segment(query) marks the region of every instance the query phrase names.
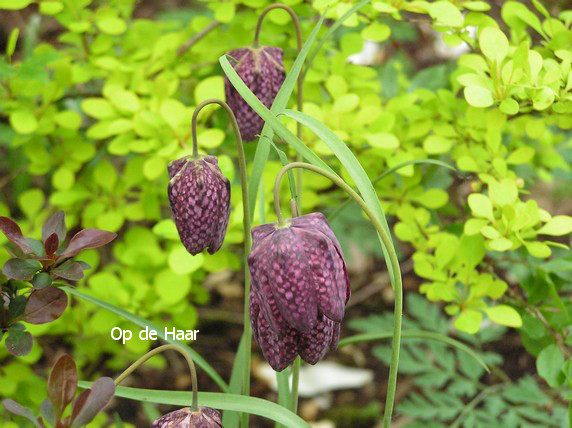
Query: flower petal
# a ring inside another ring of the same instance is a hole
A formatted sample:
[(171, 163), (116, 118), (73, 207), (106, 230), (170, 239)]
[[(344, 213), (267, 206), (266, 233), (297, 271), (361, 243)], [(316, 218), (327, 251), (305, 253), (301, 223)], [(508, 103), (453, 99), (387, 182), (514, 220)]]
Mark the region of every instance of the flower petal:
[(263, 268), (268, 278), (268, 283), (281, 314), (289, 325), (302, 332), (308, 332), (316, 325), (318, 314), (317, 297), (311, 269), (303, 248), (303, 244), (290, 227), (278, 229), (270, 238), (268, 258), (264, 261)]
[(307, 333), (300, 333), (299, 352), (303, 360), (310, 364), (315, 364), (323, 358), (330, 347), (335, 331), (335, 322), (330, 320), (326, 317), (322, 317), (311, 332)]
[(265, 359), (275, 371), (281, 371), (290, 365), (296, 357), (298, 353), (298, 334), (296, 330), (292, 328), (289, 329), (287, 334), (280, 338), (272, 328), (270, 327), (261, 311), (257, 307), (257, 302), (251, 303), (251, 315), (253, 322), (253, 331), (255, 338), (259, 344)]
[[(281, 48), (262, 47), (264, 48), (243, 48), (230, 51), (228, 55), (235, 59), (232, 63), (233, 67), (242, 80), (266, 107), (270, 108), (285, 78), (285, 74), (283, 65), (282, 52)], [(252, 141), (261, 133), (264, 123), (263, 119), (247, 104), (225, 76), (225, 94), (227, 102), (235, 114), (243, 141)]]
[(322, 233), (316, 230), (315, 232), (301, 228), (294, 228), (295, 232), (299, 237), (303, 244), (306, 258), (311, 268), (315, 287), (318, 299), (318, 307), (321, 313), (330, 319), (338, 322), (342, 321), (344, 314), (346, 299), (346, 286), (343, 267), (343, 263), (330, 239)]
[(182, 165), (180, 161), (170, 162), (169, 171), (171, 178), (168, 190), (170, 203), (176, 225), (182, 242), (187, 250), (194, 255), (199, 253), (208, 247), (208, 251), (211, 255), (220, 248), (224, 239), (230, 213), (230, 183), (222, 174), (216, 164), (216, 158), (209, 156), (196, 160), (186, 159)]

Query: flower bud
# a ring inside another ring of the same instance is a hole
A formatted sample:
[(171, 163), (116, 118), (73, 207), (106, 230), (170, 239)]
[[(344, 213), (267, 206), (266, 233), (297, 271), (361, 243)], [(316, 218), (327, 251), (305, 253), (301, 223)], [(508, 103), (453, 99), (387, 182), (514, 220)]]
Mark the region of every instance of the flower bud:
[(187, 407), (169, 413), (154, 421), (151, 428), (222, 428), (221, 416), (219, 411), (206, 407), (199, 407), (199, 409), (195, 411)]
[(170, 179), (168, 190), (169, 200), (174, 219), (181, 241), (189, 253), (195, 255), (207, 249), (209, 254), (214, 254), (222, 245), (227, 227), (230, 214), (230, 182), (219, 169), (216, 157), (212, 156), (205, 156), (198, 159), (193, 159), (189, 156), (171, 162), (168, 167)]
[(346, 304), (350, 296), (349, 282), (344, 257), (338, 241), (321, 212), (286, 220), (283, 226), (276, 223), (259, 226), (252, 230), (253, 248), (248, 260), (252, 281), (250, 304), (251, 321), (254, 335), (262, 350), (264, 356), (274, 370), (280, 371), (289, 366), (298, 354), (308, 363), (314, 364), (324, 357), (328, 349), (335, 349), (339, 340), (340, 324), (343, 318)]
[[(285, 78), (282, 49), (273, 47), (260, 47), (258, 48), (244, 48), (233, 50), (227, 53), (234, 59), (230, 61), (239, 76), (254, 94), (266, 107), (270, 108)], [(225, 89), (226, 101), (236, 117), (242, 139), (246, 141), (251, 141), (261, 133), (264, 123), (263, 119), (254, 111), (236, 90), (225, 76)]]

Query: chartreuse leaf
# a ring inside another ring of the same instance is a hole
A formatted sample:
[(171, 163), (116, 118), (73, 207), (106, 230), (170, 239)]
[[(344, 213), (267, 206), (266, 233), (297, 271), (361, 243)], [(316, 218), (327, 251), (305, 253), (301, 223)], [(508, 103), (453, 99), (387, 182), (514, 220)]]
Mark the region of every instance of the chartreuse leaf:
[(464, 88), (464, 94), (466, 99), (469, 104), (474, 107), (484, 108), (492, 106), (494, 104), (494, 100), (492, 94), (488, 89), (481, 86), (474, 85)]
[(83, 293), (72, 287), (64, 286), (59, 288), (82, 300), (92, 303), (125, 319), (143, 328), (148, 327), (150, 331), (153, 330), (157, 332), (157, 336), (169, 343), (175, 344), (184, 348), (192, 357), (194, 362), (208, 374), (223, 391), (228, 392), (229, 388), (227, 384), (207, 361), (189, 346), (176, 340), (170, 339), (165, 339), (164, 329), (145, 319), (136, 315), (130, 313), (107, 302)]
[(448, 1), (438, 1), (428, 5), (428, 11), (431, 17), (435, 20), (437, 25), (443, 25), (455, 27), (461, 27), (464, 21), (463, 16), (459, 10), (455, 5)]
[(494, 220), (493, 209), (492, 204), (489, 198), (482, 194), (471, 194), (468, 198), (468, 203), (473, 213), (476, 217), (485, 218), (489, 220)]
[(489, 318), (494, 322), (501, 325), (518, 328), (522, 326), (522, 319), (519, 313), (513, 308), (507, 305), (500, 305), (492, 307), (486, 308), (485, 310)]
[[(217, 393), (199, 392), (198, 400), (200, 406), (204, 406), (224, 410), (249, 413), (267, 418), (280, 423), (290, 428), (308, 428), (311, 426), (298, 416), (285, 408), (275, 403), (259, 398), (226, 393)], [(176, 391), (152, 390), (124, 387), (119, 386), (116, 390), (115, 396), (129, 399), (160, 404), (165, 404), (182, 407), (190, 404), (192, 400), (192, 392)], [(92, 384), (91, 382), (80, 381), (78, 385), (82, 388), (90, 388)]]
[(478, 332), (480, 327), (480, 324), (482, 320), (482, 314), (480, 311), (472, 309), (464, 309), (459, 315), (455, 321), (454, 325), (458, 330), (463, 331), (470, 334), (474, 334)]
[(15, 51), (19, 35), (19, 28), (15, 27), (11, 32), (9, 36), (6, 51), (6, 55), (10, 60)]
[[(467, 354), (476, 360), (486, 371), (491, 372), (484, 360), (472, 349), (463, 343), (450, 337), (435, 332), (419, 330), (402, 330), (402, 338), (419, 338), (439, 341), (447, 344)], [(340, 348), (351, 344), (372, 341), (391, 339), (394, 336), (392, 331), (365, 333), (356, 335), (341, 339), (338, 345)]]
[(479, 39), (479, 46), (484, 55), (491, 61), (496, 61), (499, 65), (508, 54), (509, 43), (507, 38), (503, 32), (497, 28), (493, 27), (486, 27), (481, 32)]
[(25, 8), (33, 2), (33, 0), (0, 0), (0, 9), (17, 10)]
[(351, 8), (334, 23), (331, 25), (326, 33), (320, 40), (310, 54), (309, 54), (304, 73), (304, 79), (306, 74), (310, 68), (315, 58), (324, 45), (327, 41), (342, 25), (345, 21), (362, 8), (366, 5), (370, 3), (371, 0), (363, 0)]
[[(416, 159), (401, 163), (385, 171), (373, 180), (372, 185), (377, 183), (386, 177), (392, 175), (400, 169), (406, 167), (410, 165), (423, 164), (431, 164), (443, 167), (449, 169), (453, 171), (457, 171), (454, 167), (443, 162), (438, 160), (430, 159)], [(331, 221), (351, 203), (354, 199), (348, 198), (345, 202), (339, 205), (328, 215), (328, 219)]]
[(555, 236), (560, 236), (567, 235), (572, 233), (572, 217), (562, 215), (553, 217), (542, 227), (536, 233), (541, 234)]

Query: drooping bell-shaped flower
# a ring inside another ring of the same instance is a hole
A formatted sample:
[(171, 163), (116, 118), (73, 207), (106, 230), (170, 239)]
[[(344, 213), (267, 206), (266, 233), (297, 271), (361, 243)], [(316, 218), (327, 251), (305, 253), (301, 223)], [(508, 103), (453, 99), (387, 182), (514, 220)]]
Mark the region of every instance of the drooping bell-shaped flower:
[(206, 156), (195, 159), (189, 156), (171, 162), (168, 167), (170, 179), (168, 190), (169, 200), (174, 219), (181, 241), (189, 253), (195, 255), (206, 249), (210, 254), (214, 254), (222, 245), (227, 227), (230, 214), (230, 182), (222, 173), (218, 166), (217, 158), (213, 156)]
[[(285, 78), (282, 49), (274, 47), (232, 49), (228, 54), (232, 58), (230, 61), (239, 76), (249, 88), (266, 107), (270, 108)], [(242, 139), (247, 142), (255, 139), (256, 135), (261, 133), (264, 123), (263, 119), (247, 104), (225, 76), (225, 92), (226, 100), (236, 117)]]
[(284, 226), (276, 223), (259, 226), (252, 230), (253, 248), (248, 260), (252, 281), (250, 300), (250, 314), (254, 335), (261, 348), (265, 358), (275, 371), (282, 371), (299, 355), (308, 363), (315, 364), (324, 357), (328, 349), (335, 349), (339, 340), (340, 324), (344, 315), (345, 306), (350, 296), (350, 288), (345, 262), (341, 248), (326, 219), (321, 213), (314, 213), (286, 220)]
[(220, 412), (214, 409), (206, 407), (200, 407), (195, 411), (187, 407), (169, 413), (154, 421), (151, 428), (223, 428)]

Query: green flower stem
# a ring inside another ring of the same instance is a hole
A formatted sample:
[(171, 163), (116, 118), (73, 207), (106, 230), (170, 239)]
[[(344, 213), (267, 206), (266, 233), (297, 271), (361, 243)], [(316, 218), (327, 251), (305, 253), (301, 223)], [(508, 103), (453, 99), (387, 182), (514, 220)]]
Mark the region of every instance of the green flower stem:
[[(259, 37), (263, 20), (270, 11), (276, 9), (281, 9), (287, 12), (291, 18), (295, 28), (297, 43), (297, 49), (298, 55), (301, 51), (303, 46), (303, 41), (298, 17), (292, 8), (284, 4), (273, 4), (265, 8), (261, 13), (258, 18), (253, 44), (256, 49), (259, 45)], [(303, 86), (305, 74), (301, 69), (297, 82), (297, 103), (298, 109), (301, 113), (303, 109)], [(296, 189), (296, 202), (299, 207), (301, 207), (302, 170), (299, 170), (296, 179), (297, 184)], [(302, 131), (302, 124), (298, 122), (297, 125), (297, 137), (301, 139)], [(298, 154), (297, 161), (301, 160), (301, 158)]]
[[(247, 170), (244, 149), (238, 125), (235, 117), (230, 107), (224, 102), (218, 99), (211, 98), (200, 103), (196, 108), (192, 118), (192, 133), (193, 157), (198, 156), (198, 147), (196, 126), (198, 115), (201, 109), (210, 104), (217, 104), (225, 110), (231, 123), (236, 139), (242, 193), (243, 215), (244, 243), (244, 332), (245, 342), (244, 351), (242, 393), (248, 397), (250, 394), (250, 380), (251, 350), (252, 332), (249, 313), (250, 275), (248, 264), (248, 258), (251, 248), (251, 217), (249, 204)], [(247, 426), (248, 420), (245, 421)]]
[(390, 237), (385, 231), (384, 227), (377, 219), (372, 211), (362, 198), (344, 180), (332, 173), (312, 164), (300, 162), (294, 162), (283, 167), (278, 174), (275, 181), (274, 192), (274, 205), (279, 224), (284, 222), (282, 215), (278, 198), (281, 179), (290, 169), (297, 168), (301, 168), (309, 170), (319, 174), (330, 180), (348, 194), (352, 199), (356, 201), (369, 218), (382, 240), (388, 251), (393, 270), (393, 277), (395, 278), (394, 291), (395, 295), (394, 318), (393, 338), (390, 368), (387, 391), (384, 418), (384, 427), (389, 427), (391, 422), (396, 388), (400, 348), (403, 302), (402, 279), (398, 259)]
[(300, 356), (297, 356), (293, 363), (292, 368), (292, 387), (290, 400), (290, 409), (293, 413), (297, 413), (298, 403), (299, 378), (300, 372), (301, 360)]
[(171, 344), (167, 344), (158, 347), (150, 351), (141, 357), (120, 374), (114, 381), (115, 385), (117, 386), (140, 366), (152, 357), (165, 351), (172, 350), (180, 353), (186, 360), (191, 373), (192, 391), (192, 399), (191, 410), (194, 411), (198, 410), (198, 386), (196, 369), (193, 361), (190, 355), (180, 346)]

